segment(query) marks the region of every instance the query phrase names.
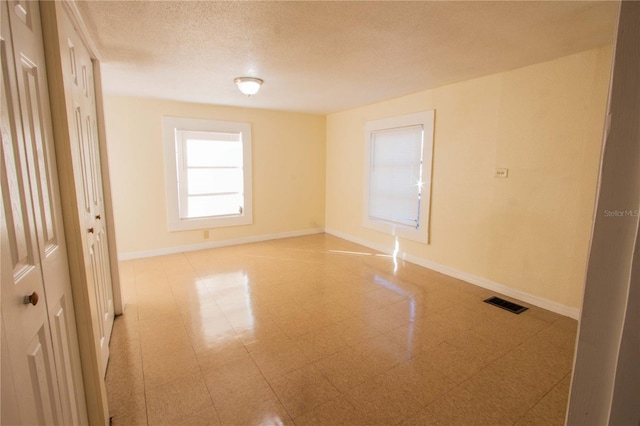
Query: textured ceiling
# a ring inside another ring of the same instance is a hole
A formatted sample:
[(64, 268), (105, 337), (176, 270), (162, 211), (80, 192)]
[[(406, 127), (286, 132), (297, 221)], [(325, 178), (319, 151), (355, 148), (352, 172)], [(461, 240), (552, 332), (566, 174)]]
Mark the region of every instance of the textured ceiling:
[[(435, 1), (401, 2), (306, 2), (78, 1), (77, 5), (101, 56), (103, 67), (103, 86), (106, 93), (161, 98), (203, 103), (318, 113), (335, 112), (447, 84), (549, 60), (613, 42), (618, 6), (617, 2), (549, 1), (523, 2), (457, 2)], [(232, 82), (237, 76), (255, 76), (266, 80), (258, 95), (248, 98), (239, 93)]]

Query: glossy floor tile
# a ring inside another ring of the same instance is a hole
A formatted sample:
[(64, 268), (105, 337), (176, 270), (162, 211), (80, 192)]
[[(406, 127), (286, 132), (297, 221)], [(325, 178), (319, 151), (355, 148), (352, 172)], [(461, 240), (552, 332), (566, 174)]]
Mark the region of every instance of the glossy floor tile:
[(577, 322), (534, 306), (518, 316), (482, 302), (495, 293), (325, 234), (308, 236), (121, 262), (121, 281), (129, 302), (123, 315), (115, 319), (106, 384), (113, 425), (378, 425), (485, 424), (560, 425), (564, 423)]

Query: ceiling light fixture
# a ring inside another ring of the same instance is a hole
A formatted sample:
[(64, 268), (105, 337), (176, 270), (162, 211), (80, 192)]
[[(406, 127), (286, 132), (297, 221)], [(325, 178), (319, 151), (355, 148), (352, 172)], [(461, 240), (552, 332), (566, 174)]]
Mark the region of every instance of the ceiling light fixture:
[(259, 90), (264, 80), (258, 78), (250, 77), (239, 77), (234, 79), (234, 82), (242, 93), (249, 96), (256, 94)]

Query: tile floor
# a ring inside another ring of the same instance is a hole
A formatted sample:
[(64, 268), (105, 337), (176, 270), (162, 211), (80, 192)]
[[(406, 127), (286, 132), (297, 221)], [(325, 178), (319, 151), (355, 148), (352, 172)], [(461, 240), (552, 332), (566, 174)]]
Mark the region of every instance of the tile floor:
[(363, 425), (563, 424), (568, 395), (577, 321), (534, 307), (518, 316), (482, 302), (494, 293), (328, 235), (321, 234), (123, 262), (120, 271), (131, 302), (115, 321), (107, 377), (108, 398), (114, 425)]

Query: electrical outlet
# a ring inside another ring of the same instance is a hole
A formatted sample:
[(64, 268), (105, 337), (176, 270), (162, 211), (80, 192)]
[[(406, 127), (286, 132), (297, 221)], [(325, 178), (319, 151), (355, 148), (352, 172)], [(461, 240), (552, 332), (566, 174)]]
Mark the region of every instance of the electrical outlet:
[(208, 239), (209, 237), (209, 230), (204, 230), (204, 239)]
[(496, 168), (495, 170), (494, 177), (503, 178), (507, 178), (508, 176), (508, 169), (506, 168)]

